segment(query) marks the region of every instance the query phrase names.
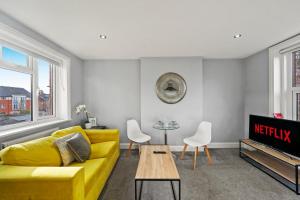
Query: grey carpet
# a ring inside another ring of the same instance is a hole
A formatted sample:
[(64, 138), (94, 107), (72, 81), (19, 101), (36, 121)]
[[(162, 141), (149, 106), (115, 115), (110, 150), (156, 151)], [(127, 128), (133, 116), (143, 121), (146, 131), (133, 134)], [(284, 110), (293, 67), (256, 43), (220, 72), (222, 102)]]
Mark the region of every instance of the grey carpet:
[[(183, 160), (178, 160), (178, 152), (175, 160), (182, 182), (182, 200), (299, 200), (300, 196), (298, 196), (292, 191), (250, 164), (243, 160), (238, 155), (238, 149), (217, 149), (211, 151), (214, 163), (213, 165), (207, 165), (207, 159), (202, 151), (198, 157), (197, 166), (197, 170), (192, 170), (192, 153), (188, 152)], [(113, 173), (106, 186), (100, 198), (104, 200), (130, 200), (134, 199), (134, 177), (136, 172), (138, 161), (138, 157), (137, 152), (133, 152), (133, 155), (129, 158), (125, 158), (125, 152), (122, 150), (120, 158)], [(142, 200), (173, 200), (172, 192), (170, 182), (144, 182), (143, 189)]]

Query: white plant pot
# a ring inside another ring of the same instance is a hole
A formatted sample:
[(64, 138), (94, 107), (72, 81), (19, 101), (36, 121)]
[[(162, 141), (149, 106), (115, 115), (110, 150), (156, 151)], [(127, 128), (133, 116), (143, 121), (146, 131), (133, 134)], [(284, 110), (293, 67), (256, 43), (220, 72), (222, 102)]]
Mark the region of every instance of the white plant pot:
[(88, 129), (92, 128), (92, 123), (85, 123), (85, 128)]

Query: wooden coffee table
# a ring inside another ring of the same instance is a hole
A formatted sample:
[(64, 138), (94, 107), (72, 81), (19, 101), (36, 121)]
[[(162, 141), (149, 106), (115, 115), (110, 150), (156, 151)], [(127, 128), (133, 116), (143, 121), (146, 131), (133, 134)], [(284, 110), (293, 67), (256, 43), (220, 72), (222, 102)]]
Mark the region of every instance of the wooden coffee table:
[[(178, 182), (178, 199), (181, 200), (181, 186), (180, 177), (178, 172), (174, 161), (168, 145), (141, 145), (141, 153), (135, 178), (135, 200), (141, 199), (143, 184), (144, 181), (170, 181), (173, 194), (175, 200), (177, 199), (174, 188), (174, 182)], [(154, 153), (154, 151), (164, 151), (167, 153), (163, 154)], [(138, 182), (140, 182), (139, 195), (138, 192)]]

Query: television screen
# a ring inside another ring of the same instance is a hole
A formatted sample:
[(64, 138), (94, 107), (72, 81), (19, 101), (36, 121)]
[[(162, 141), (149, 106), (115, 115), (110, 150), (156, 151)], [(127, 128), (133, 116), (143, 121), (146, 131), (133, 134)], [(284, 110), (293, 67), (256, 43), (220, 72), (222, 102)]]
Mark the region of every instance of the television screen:
[(249, 122), (249, 139), (268, 145), (274, 148), (287, 153), (296, 157), (300, 157), (300, 122), (296, 121), (289, 120), (283, 119), (279, 119), (268, 117), (258, 116), (254, 115), (250, 115)]

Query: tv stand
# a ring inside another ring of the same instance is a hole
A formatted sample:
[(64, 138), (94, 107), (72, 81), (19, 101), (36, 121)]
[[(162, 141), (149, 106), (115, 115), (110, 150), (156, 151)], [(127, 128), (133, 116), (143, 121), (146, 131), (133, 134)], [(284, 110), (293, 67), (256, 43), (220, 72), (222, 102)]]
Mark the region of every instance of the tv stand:
[(299, 189), (300, 178), (299, 174), (300, 170), (300, 160), (295, 158), (291, 158), (291, 157), (283, 153), (269, 147), (263, 144), (253, 141), (249, 139), (240, 140), (239, 153), (240, 157), (248, 162), (266, 173), (292, 190), (299, 195), (300, 193)]

